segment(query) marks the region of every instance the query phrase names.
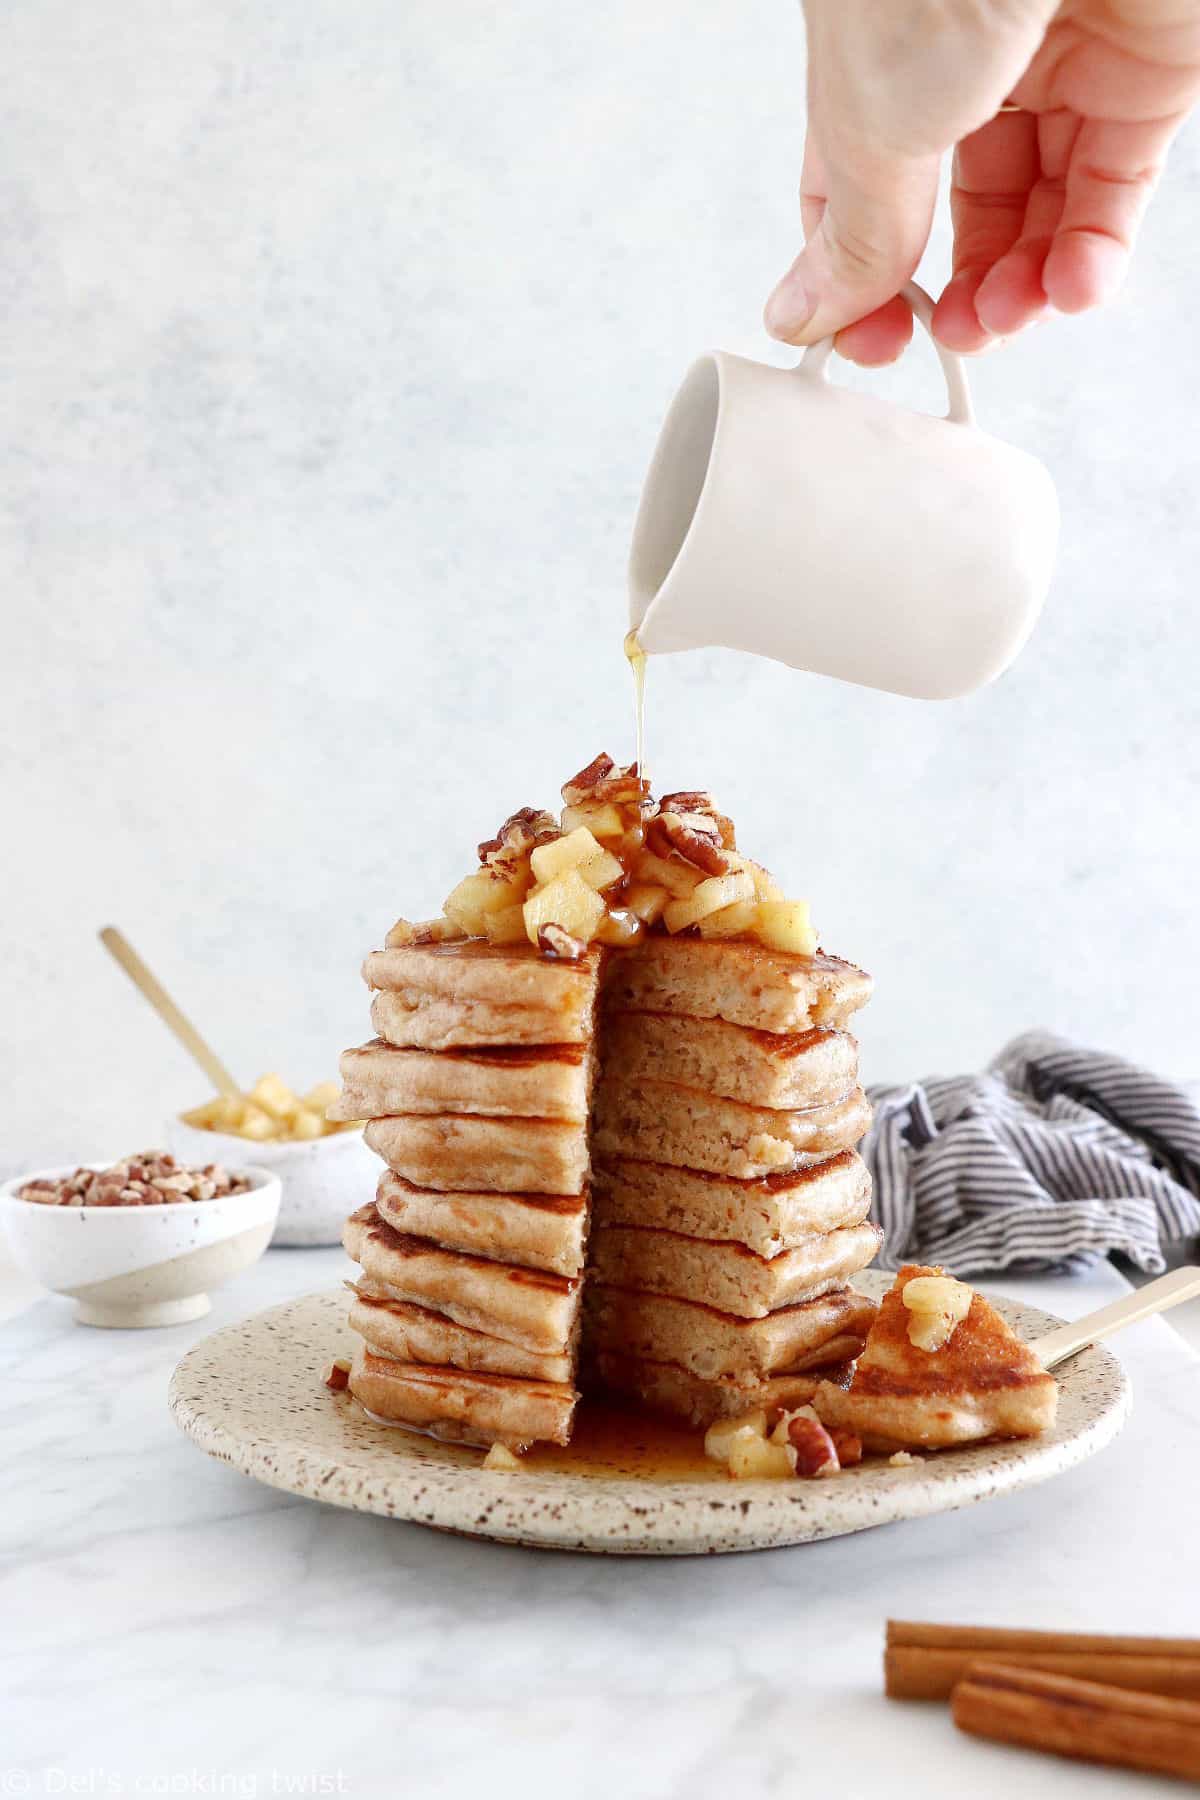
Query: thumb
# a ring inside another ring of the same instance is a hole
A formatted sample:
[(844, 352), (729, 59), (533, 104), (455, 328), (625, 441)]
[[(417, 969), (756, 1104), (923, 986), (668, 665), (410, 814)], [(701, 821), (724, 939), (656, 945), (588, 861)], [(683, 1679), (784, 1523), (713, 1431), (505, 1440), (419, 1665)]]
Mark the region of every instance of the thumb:
[(768, 298), (763, 318), (771, 336), (796, 345), (810, 344), (858, 321), (892, 298), (917, 267), (928, 238), (937, 192), (939, 158), (856, 155), (852, 158), (823, 159), (811, 143), (806, 151), (803, 200), (806, 218), (820, 217), (802, 252)]

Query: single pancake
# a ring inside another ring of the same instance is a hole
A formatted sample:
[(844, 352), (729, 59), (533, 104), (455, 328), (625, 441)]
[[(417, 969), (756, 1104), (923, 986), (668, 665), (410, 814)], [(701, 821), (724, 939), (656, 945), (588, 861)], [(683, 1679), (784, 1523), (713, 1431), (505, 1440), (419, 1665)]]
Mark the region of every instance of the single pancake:
[(385, 1170), (377, 1186), (376, 1203), (380, 1216), (397, 1231), (434, 1240), (442, 1246), (510, 1264), (576, 1277), (583, 1268), (587, 1221), (586, 1195), (566, 1197), (512, 1194), (443, 1192), (416, 1188), (393, 1171)]
[(717, 1018), (701, 1019), (651, 1012), (607, 1011), (601, 1025), (606, 1066), (621, 1080), (645, 1078), (669, 1081), (766, 1108), (805, 1109), (834, 1103), (855, 1089), (859, 1047), (849, 1033), (819, 1029), (793, 1034), (753, 1031)]
[(436, 1052), (395, 1047), (378, 1040), (342, 1053), (339, 1064), (344, 1090), (325, 1115), (331, 1120), (364, 1120), (387, 1115), (419, 1113), (460, 1113), (486, 1115), (543, 1117), (579, 1123), (587, 1121), (592, 1057), (584, 1045), (528, 1046)]
[(362, 1207), (346, 1223), (342, 1239), (348, 1254), (375, 1280), (384, 1283), (399, 1298), (443, 1313), (458, 1324), (538, 1352), (563, 1352), (571, 1340), (578, 1316), (581, 1282), (552, 1274), (514, 1267), (440, 1248), (430, 1241), (398, 1233), (381, 1220), (374, 1205)]
[(578, 1394), (568, 1385), (420, 1364), (409, 1364), (380, 1356), (362, 1343), (355, 1347), (348, 1384), (350, 1392), (376, 1419), (405, 1426), (443, 1440), (484, 1446), (498, 1441), (517, 1451), (537, 1440), (567, 1444)]
[(455, 1323), (444, 1314), (400, 1299), (390, 1289), (364, 1275), (353, 1287), (347, 1323), (377, 1352), (403, 1362), (440, 1365), (570, 1384), (573, 1378), (573, 1355), (569, 1352), (535, 1352)]
[(858, 1355), (876, 1310), (873, 1301), (846, 1288), (835, 1289), (820, 1298), (781, 1308), (762, 1318), (747, 1319), (685, 1299), (592, 1284), (585, 1292), (584, 1344), (649, 1361), (675, 1363), (703, 1378), (753, 1382), (784, 1372), (799, 1372), (817, 1363), (844, 1362)]
[(539, 1045), (590, 1042), (600, 958), (595, 948), (575, 962), (544, 957), (530, 945), (498, 946), (471, 940), (372, 951), (365, 959), (362, 976), (376, 993), (371, 1018), (378, 1036), (392, 1045), (433, 1050), (471, 1046)]
[(823, 1377), (848, 1378), (850, 1365), (836, 1365), (814, 1373), (780, 1375), (760, 1382), (740, 1383), (728, 1380), (708, 1381), (674, 1364), (641, 1360), (605, 1350), (588, 1354), (586, 1371), (591, 1381), (614, 1393), (635, 1399), (652, 1410), (677, 1416), (702, 1429), (722, 1418), (734, 1418), (762, 1409), (772, 1423), (780, 1412), (810, 1403)]
[(742, 1243), (761, 1256), (772, 1257), (813, 1235), (860, 1222), (870, 1213), (871, 1181), (867, 1166), (854, 1151), (846, 1151), (817, 1164), (748, 1181), (680, 1167), (626, 1158), (611, 1158), (596, 1168), (593, 1175), (593, 1211), (598, 1223), (655, 1226), (694, 1236)]
[(801, 1112), (751, 1106), (673, 1083), (646, 1079), (626, 1080), (608, 1065), (599, 1087), (591, 1138), (597, 1158), (626, 1157), (687, 1167), (746, 1180), (819, 1162), (854, 1146), (867, 1130), (872, 1113), (861, 1089), (830, 1105)]
[(588, 1258), (596, 1278), (605, 1284), (688, 1299), (745, 1318), (762, 1318), (777, 1308), (810, 1300), (841, 1286), (874, 1258), (883, 1235), (874, 1224), (865, 1223), (813, 1237), (803, 1244), (772, 1259), (763, 1259), (740, 1245), (688, 1237), (668, 1231), (621, 1226), (597, 1227), (593, 1233)]
[(365, 1125), (364, 1140), (389, 1166), (416, 1187), (446, 1191), (579, 1195), (585, 1190), (589, 1164), (587, 1137), (582, 1126), (546, 1119), (506, 1119), (454, 1114), (414, 1115), (375, 1118)]
[(614, 1008), (680, 1014), (701, 1018), (718, 1018), (753, 1029), (797, 1034), (818, 1026), (840, 1028), (871, 998), (872, 978), (849, 963), (826, 955), (800, 956), (767, 949), (756, 943), (649, 934), (633, 948), (614, 952), (605, 980), (606, 1001)]

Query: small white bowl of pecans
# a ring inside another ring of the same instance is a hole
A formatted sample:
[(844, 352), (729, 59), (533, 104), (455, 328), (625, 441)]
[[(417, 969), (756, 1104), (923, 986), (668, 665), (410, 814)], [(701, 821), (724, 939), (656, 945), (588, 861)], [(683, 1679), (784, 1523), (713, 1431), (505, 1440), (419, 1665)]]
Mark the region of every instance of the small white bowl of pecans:
[(19, 1177), (0, 1187), (0, 1217), (13, 1256), (25, 1273), (51, 1291), (75, 1298), (77, 1321), (98, 1326), (143, 1328), (197, 1319), (210, 1311), (209, 1291), (256, 1261), (269, 1244), (280, 1206), (281, 1183), (274, 1173), (254, 1165), (228, 1170), (215, 1162), (187, 1168), (168, 1152), (155, 1150), (105, 1163), (50, 1169)]

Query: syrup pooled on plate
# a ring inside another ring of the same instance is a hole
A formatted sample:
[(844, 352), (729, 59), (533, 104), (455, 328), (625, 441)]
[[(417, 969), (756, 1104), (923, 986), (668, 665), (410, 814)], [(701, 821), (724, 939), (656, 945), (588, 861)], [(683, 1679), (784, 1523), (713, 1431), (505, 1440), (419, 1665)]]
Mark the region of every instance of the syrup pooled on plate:
[(537, 1474), (562, 1474), (593, 1478), (623, 1478), (632, 1476), (649, 1481), (727, 1482), (727, 1469), (705, 1455), (704, 1432), (691, 1425), (643, 1412), (629, 1405), (585, 1396), (576, 1415), (571, 1444), (566, 1448), (547, 1443), (536, 1444), (521, 1457), (522, 1470)]

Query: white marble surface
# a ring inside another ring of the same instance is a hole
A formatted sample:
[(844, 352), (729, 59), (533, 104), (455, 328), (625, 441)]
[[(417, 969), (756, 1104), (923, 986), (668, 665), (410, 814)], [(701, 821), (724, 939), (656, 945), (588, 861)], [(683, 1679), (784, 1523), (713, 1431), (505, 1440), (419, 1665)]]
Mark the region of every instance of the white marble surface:
[[(624, 559), (638, 486), (667, 398), (692, 354), (711, 344), (786, 361), (758, 327), (763, 297), (796, 248), (804, 76), (799, 9), (773, 0), (620, 0), (595, 8), (522, 0), (493, 9), (444, 0), (123, 0), (119, 8), (35, 0), (6, 10), (0, 576), (6, 620), (0, 699), (9, 758), (0, 803), (7, 851), (4, 1011), (22, 1024), (0, 1044), (0, 1091), (31, 1163), (121, 1154), (204, 1088), (94, 942), (95, 927), (117, 920), (244, 1080), (276, 1065), (297, 1084), (331, 1074), (336, 1051), (366, 1034), (357, 962), (396, 915), (436, 908), (480, 840), (515, 804), (544, 799), (597, 748), (632, 749), (629, 679), (620, 655)], [(1050, 462), (1064, 502), (1062, 563), (1043, 627), (1013, 674), (991, 692), (941, 707), (891, 700), (728, 655), (665, 659), (650, 674), (652, 763), (666, 786), (714, 785), (751, 848), (810, 900), (828, 941), (878, 976), (863, 1052), (873, 1080), (977, 1066), (1014, 1031), (1039, 1024), (1195, 1074), (1197, 833), (1199, 616), (1192, 575), (1200, 558), (1196, 200), (1200, 129), (1184, 131), (1145, 226), (1132, 283), (1106, 314), (1051, 323), (981, 361), (974, 377), (981, 421)], [(933, 405), (940, 386), (928, 351), (874, 382), (896, 397)], [(948, 260), (943, 218), (926, 265), (935, 284)]]
[[(4, 1445), (0, 1792), (421, 1795), (673, 1799), (822, 1792), (853, 1800), (884, 1792), (930, 1800), (976, 1794), (1083, 1796), (1116, 1791), (1115, 1778), (960, 1739), (940, 1709), (891, 1705), (880, 1698), (880, 1639), (887, 1615), (1191, 1634), (1200, 1557), (1193, 1517), (1200, 1466), (1200, 1361), (1162, 1320), (1132, 1329), (1118, 1343), (1136, 1386), (1135, 1416), (1114, 1447), (1041, 1489), (951, 1515), (787, 1551), (693, 1561), (592, 1559), (503, 1549), (289, 1499), (204, 1458), (169, 1422), (164, 1395), (173, 1363), (205, 1331), (288, 1296), (334, 1284), (345, 1266), (337, 1251), (276, 1251), (219, 1297), (212, 1320), (167, 1332), (101, 1333), (74, 1327), (65, 1304), (45, 1299), (23, 1309), (0, 1330), (0, 1431)], [(1103, 1303), (1121, 1284), (1109, 1268), (1083, 1280), (1008, 1282), (1008, 1289), (1070, 1317)], [(1158, 1785), (1131, 1776), (1120, 1791), (1157, 1793)]]

